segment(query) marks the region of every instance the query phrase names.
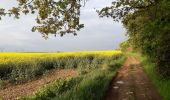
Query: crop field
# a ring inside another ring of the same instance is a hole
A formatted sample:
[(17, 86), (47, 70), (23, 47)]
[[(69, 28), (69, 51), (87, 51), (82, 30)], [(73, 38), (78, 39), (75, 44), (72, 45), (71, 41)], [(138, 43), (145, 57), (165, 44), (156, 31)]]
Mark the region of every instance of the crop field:
[(3, 83), (7, 81), (12, 84), (23, 84), (28, 81), (36, 78), (37, 77), (42, 76), (52, 70), (57, 69), (55, 70), (64, 69), (73, 69), (77, 71), (78, 75), (70, 78), (57, 80), (49, 84), (44, 86), (40, 89), (33, 93), (32, 96), (20, 98), (23, 99), (40, 99), (38, 100), (45, 99), (50, 99), (54, 98), (58, 100), (69, 100), (70, 97), (75, 100), (81, 100), (80, 97), (83, 100), (91, 99), (92, 100), (98, 100), (102, 98), (112, 78), (115, 74), (117, 69), (121, 66), (125, 58), (120, 50), (115, 50), (109, 51), (92, 51), (74, 52), (70, 52), (48, 53), (0, 53), (0, 84), (1, 88), (3, 87)]

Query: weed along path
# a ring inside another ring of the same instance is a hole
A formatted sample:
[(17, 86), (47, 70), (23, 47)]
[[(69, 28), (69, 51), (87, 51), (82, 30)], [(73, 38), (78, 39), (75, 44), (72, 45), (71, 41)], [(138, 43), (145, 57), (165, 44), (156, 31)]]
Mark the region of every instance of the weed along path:
[(75, 70), (67, 69), (69, 70), (64, 69), (62, 70), (54, 70), (49, 73), (50, 74), (45, 75), (40, 78), (36, 80), (34, 80), (30, 82), (19, 85), (12, 85), (7, 87), (7, 88), (0, 90), (0, 98), (1, 96), (0, 100), (2, 97), (2, 100), (14, 100), (18, 97), (24, 96), (28, 96), (30, 95), (37, 90), (45, 85), (50, 83), (58, 79), (63, 79), (68, 77), (72, 77), (77, 75), (77, 72)]
[(130, 56), (129, 56), (123, 66), (118, 72), (118, 74), (113, 80), (109, 88), (109, 89), (106, 94), (105, 100), (162, 100), (162, 99), (158, 93), (155, 89), (151, 82), (147, 76), (144, 72), (142, 67), (139, 61), (137, 58)]

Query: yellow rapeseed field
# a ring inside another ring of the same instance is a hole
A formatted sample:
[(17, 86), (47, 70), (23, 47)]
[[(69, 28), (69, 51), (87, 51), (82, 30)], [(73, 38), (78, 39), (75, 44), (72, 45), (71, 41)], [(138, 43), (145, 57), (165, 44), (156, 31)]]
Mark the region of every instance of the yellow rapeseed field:
[(121, 51), (117, 50), (110, 50), (106, 51), (92, 51), (72, 52), (61, 52), (55, 53), (57, 52), (43, 53), (15, 53), (17, 52), (0, 53), (0, 80), (4, 80), (7, 79), (11, 80), (15, 82), (16, 81), (28, 80), (32, 78), (43, 74), (52, 69), (80, 69), (78, 70), (94, 69), (100, 67), (100, 65), (105, 64), (103, 63), (108, 63), (112, 61), (121, 57)]
[(0, 53), (0, 64), (5, 63), (11, 62), (24, 61), (26, 60), (29, 61), (35, 58), (44, 59), (42, 58), (57, 57), (61, 57), (72, 56), (76, 56), (74, 57), (78, 56), (93, 55), (109, 56), (118, 55), (122, 53), (120, 50), (109, 50), (105, 51), (89, 51), (73, 52), (59, 52), (55, 53), (57, 52), (43, 53), (25, 53), (9, 52)]

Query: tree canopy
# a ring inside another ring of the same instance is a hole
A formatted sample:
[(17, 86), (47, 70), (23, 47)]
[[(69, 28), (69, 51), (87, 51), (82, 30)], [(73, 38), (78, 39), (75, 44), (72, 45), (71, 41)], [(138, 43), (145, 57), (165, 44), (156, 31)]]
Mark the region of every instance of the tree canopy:
[(87, 1), (85, 0), (17, 0), (18, 4), (18, 6), (16, 7), (12, 7), (11, 9), (7, 10), (3, 8), (0, 8), (0, 20), (2, 16), (7, 16), (5, 15), (13, 16), (18, 19), (19, 19), (20, 15), (23, 14), (27, 15), (29, 13), (37, 15), (35, 19), (37, 24), (37, 26), (34, 26), (32, 29), (33, 32), (37, 31), (43, 34), (44, 37), (47, 37), (49, 33), (50, 34), (54, 34), (54, 35), (58, 34), (61, 36), (62, 36), (67, 33), (71, 33), (75, 35), (77, 34), (75, 33), (85, 26), (79, 22), (80, 18), (80, 7)]
[(127, 34), (129, 37), (129, 42), (133, 47), (134, 48), (146, 55), (155, 63), (157, 67), (156, 70), (163, 76), (167, 78), (170, 78), (170, 31), (170, 1), (168, 0), (118, 0), (114, 2), (113, 2), (111, 7), (106, 7), (99, 11), (99, 15), (102, 17), (106, 16), (112, 18), (116, 21), (122, 21), (122, 22), (124, 26), (127, 30)]

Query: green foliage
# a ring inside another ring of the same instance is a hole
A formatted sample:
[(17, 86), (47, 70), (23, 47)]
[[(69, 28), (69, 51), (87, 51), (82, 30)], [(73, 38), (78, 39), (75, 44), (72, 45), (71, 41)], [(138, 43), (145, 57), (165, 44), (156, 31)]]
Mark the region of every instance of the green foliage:
[(96, 11), (99, 13), (100, 17), (104, 17), (104, 16), (113, 18), (114, 21), (119, 21), (123, 19), (124, 19), (124, 17), (130, 13), (137, 11), (141, 9), (144, 10), (142, 9), (147, 9), (147, 8), (152, 6), (156, 4), (156, 2), (157, 4), (159, 0), (116, 0), (114, 1), (113, 1), (111, 6), (110, 7), (106, 7), (99, 11)]
[(129, 41), (134, 48), (134, 49), (139, 50), (144, 54), (148, 56), (155, 64), (156, 62), (156, 68), (159, 73), (163, 76), (167, 78), (170, 78), (170, 32), (169, 34), (170, 28), (170, 23), (169, 25), (170, 19), (170, 1), (168, 0), (135, 0), (131, 1), (127, 0), (118, 0), (113, 2), (111, 7), (107, 7), (101, 10), (99, 13), (101, 17), (106, 16), (111, 17), (115, 20), (118, 21), (122, 21), (122, 22), (127, 30), (127, 34), (129, 37)]
[(58, 80), (51, 84), (46, 86), (35, 93), (33, 96), (25, 98), (20, 98), (23, 100), (35, 100), (39, 99), (44, 100), (102, 100), (108, 88), (110, 82), (115, 74), (117, 69), (122, 65), (125, 60), (125, 57), (118, 57), (118, 58), (108, 62), (106, 62), (102, 65), (99, 64), (97, 69), (91, 71), (86, 74), (79, 75), (78, 77), (73, 78), (65, 80)]
[(37, 17), (35, 19), (37, 23), (37, 26), (34, 26), (32, 29), (33, 32), (37, 31), (36, 30), (41, 33), (42, 33), (43, 37), (47, 38), (48, 36), (48, 34), (54, 34), (54, 35), (58, 34), (61, 36), (62, 36), (67, 33), (71, 33), (75, 35), (77, 34), (75, 33), (85, 26), (79, 22), (80, 14), (80, 8), (82, 4), (81, 1), (85, 1), (84, 2), (87, 0), (47, 0), (16, 0), (17, 3), (18, 1), (18, 5), (19, 6), (13, 7), (10, 9), (8, 11), (3, 8), (0, 8), (0, 20), (1, 18), (1, 17), (6, 15), (13, 16), (18, 19), (19, 19), (20, 15), (23, 14), (27, 15), (28, 13), (37, 15)]
[(4, 87), (5, 83), (4, 81), (0, 79), (0, 89), (2, 89)]
[(129, 42), (127, 41), (123, 41), (125, 42), (120, 43), (120, 47), (122, 51), (127, 51), (127, 49), (131, 47)]
[(57, 80), (51, 84), (49, 85), (44, 86), (44, 87), (36, 92), (35, 92), (33, 96), (29, 98), (30, 97), (24, 97), (20, 99), (26, 100), (28, 99), (35, 100), (39, 99), (40, 100), (51, 100), (49, 99), (56, 97), (54, 96), (58, 96), (67, 91), (68, 91), (82, 80), (82, 77), (75, 77), (77, 78), (73, 78), (61, 80)]
[[(111, 81), (112, 77), (114, 74), (113, 72), (112, 74), (101, 70), (97, 70), (95, 71), (94, 71), (86, 75), (80, 83), (70, 91), (66, 92), (59, 96), (54, 99), (59, 100), (70, 100), (68, 99), (75, 100), (101, 100), (103, 97), (106, 90), (108, 86), (110, 81)], [(74, 95), (75, 94), (77, 95)]]

